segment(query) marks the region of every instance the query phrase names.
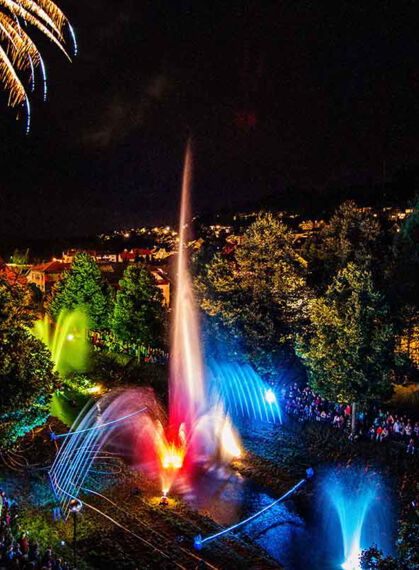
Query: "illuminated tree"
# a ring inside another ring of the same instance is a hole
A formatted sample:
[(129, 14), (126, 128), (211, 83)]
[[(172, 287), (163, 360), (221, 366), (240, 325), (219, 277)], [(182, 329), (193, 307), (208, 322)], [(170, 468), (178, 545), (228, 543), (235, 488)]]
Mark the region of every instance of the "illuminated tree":
[(163, 328), (165, 312), (163, 306), (163, 296), (149, 271), (141, 265), (136, 264), (128, 267), (125, 271), (123, 278), (120, 282), (120, 288), (117, 294), (111, 326), (112, 331), (118, 339), (124, 342), (137, 342), (143, 345), (157, 346), (162, 344)]
[[(39, 65), (43, 74), (44, 86), (46, 78), (42, 58), (38, 49), (28, 32), (28, 24), (40, 31), (68, 57), (64, 47), (63, 31), (68, 22), (65, 16), (55, 3), (49, 0), (0, 0), (0, 79), (9, 97), (9, 105), (15, 107), (25, 104), (29, 113), (29, 100), (23, 77), (27, 77), (33, 90), (35, 79), (35, 70)], [(71, 27), (69, 27), (71, 34), (73, 34)]]
[(278, 219), (270, 214), (261, 214), (244, 234), (240, 246), (236, 249), (234, 259), (228, 259), (218, 254), (206, 267), (204, 272), (196, 280), (201, 306), (209, 317), (208, 321), (213, 330), (223, 333), (234, 350), (238, 351), (240, 347), (258, 367), (261, 372), (273, 372), (278, 359), (293, 359), (295, 332), (305, 326), (308, 291), (305, 282), (305, 263), (295, 252), (292, 245), (292, 237), (287, 227)]
[(98, 330), (105, 329), (109, 327), (113, 303), (112, 292), (109, 286), (103, 278), (99, 268), (94, 259), (88, 253), (79, 253), (75, 257), (70, 270), (65, 272), (61, 280), (57, 282), (52, 291), (52, 295), (49, 301), (47, 309), (51, 316), (56, 320), (61, 310), (72, 310), (78, 308), (83, 310), (88, 317), (90, 329)]
[(0, 447), (5, 447), (35, 427), (44, 423), (49, 414), (49, 407), (50, 397), (57, 380), (49, 354), (43, 343), (36, 339), (31, 333), (29, 329), (33, 322), (34, 316), (30, 309), (30, 294), (27, 288), (19, 284), (10, 285), (6, 280), (0, 278)]
[(388, 309), (381, 294), (373, 287), (371, 271), (350, 262), (347, 267), (340, 271), (327, 290), (324, 296), (311, 301), (310, 306), (311, 329), (304, 339), (300, 336), (297, 347), (298, 353), (307, 367), (310, 384), (316, 392), (329, 400), (343, 402), (360, 402), (367, 403), (375, 399), (384, 400), (391, 394), (394, 365), (394, 350), (395, 340)]

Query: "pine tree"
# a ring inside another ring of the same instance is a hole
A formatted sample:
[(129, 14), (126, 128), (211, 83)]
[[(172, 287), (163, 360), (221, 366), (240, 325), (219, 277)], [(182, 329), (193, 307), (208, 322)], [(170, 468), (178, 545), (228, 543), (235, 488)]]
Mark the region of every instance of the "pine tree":
[(121, 342), (137, 342), (143, 345), (160, 346), (163, 340), (164, 316), (163, 297), (161, 291), (156, 285), (153, 277), (147, 269), (139, 264), (130, 266), (125, 270), (123, 278), (120, 282), (120, 288), (117, 294), (111, 326), (112, 331)]
[(292, 245), (292, 237), (287, 227), (278, 219), (270, 214), (261, 214), (244, 234), (233, 260), (218, 255), (207, 265), (203, 274), (197, 277), (196, 284), (202, 309), (209, 315), (209, 326), (226, 338), (233, 352), (243, 351), (258, 368), (260, 372), (269, 373), (274, 372), (278, 360), (286, 361), (294, 357), (295, 332), (304, 326), (306, 316), (305, 309), (309, 293), (306, 287), (304, 261), (295, 252)]
[(77, 308), (83, 310), (88, 317), (90, 329), (99, 330), (108, 328), (113, 304), (112, 293), (110, 287), (102, 277), (99, 267), (91, 256), (86, 253), (79, 253), (75, 257), (70, 270), (65, 272), (61, 280), (57, 282), (53, 289), (47, 309), (50, 315), (56, 320), (61, 310), (72, 310)]

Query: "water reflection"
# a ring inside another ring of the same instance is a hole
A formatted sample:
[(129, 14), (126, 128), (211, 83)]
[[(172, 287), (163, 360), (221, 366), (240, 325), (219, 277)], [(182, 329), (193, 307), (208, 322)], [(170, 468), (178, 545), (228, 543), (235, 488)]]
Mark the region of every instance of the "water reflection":
[[(288, 570), (317, 569), (327, 570), (328, 566), (325, 562), (324, 555), (315, 545), (316, 541), (313, 533), (306, 521), (296, 512), (295, 504), (292, 499), (276, 505), (235, 533), (238, 536), (247, 536)], [(234, 473), (226, 477), (226, 473), (214, 470), (203, 475), (198, 484), (194, 486), (195, 494), (189, 494), (188, 499), (192, 505), (200, 514), (208, 516), (223, 526), (229, 526), (251, 515), (272, 503), (276, 498), (260, 487)]]

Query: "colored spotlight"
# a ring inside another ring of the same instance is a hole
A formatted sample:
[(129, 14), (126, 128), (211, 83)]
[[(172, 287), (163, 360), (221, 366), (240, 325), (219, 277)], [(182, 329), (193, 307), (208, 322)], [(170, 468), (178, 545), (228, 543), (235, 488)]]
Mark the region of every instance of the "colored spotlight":
[(265, 393), (265, 400), (270, 404), (274, 404), (276, 401), (276, 396), (272, 389), (269, 388)]
[(67, 340), (69, 341), (73, 341), (74, 339), (74, 334), (71, 333), (67, 335)]

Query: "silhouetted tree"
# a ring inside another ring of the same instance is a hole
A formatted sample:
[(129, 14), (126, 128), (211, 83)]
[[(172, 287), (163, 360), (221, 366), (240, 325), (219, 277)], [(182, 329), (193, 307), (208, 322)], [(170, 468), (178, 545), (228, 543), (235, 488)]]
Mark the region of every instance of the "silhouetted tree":
[(331, 218), (318, 235), (308, 240), (303, 249), (303, 255), (309, 261), (313, 284), (318, 285), (322, 288), (326, 288), (337, 272), (351, 262), (361, 265), (368, 265), (373, 272), (373, 276), (381, 277), (382, 270), (386, 267), (390, 253), (391, 240), (389, 235), (385, 233), (379, 219), (370, 210), (357, 207), (356, 202), (348, 201), (340, 205)]

